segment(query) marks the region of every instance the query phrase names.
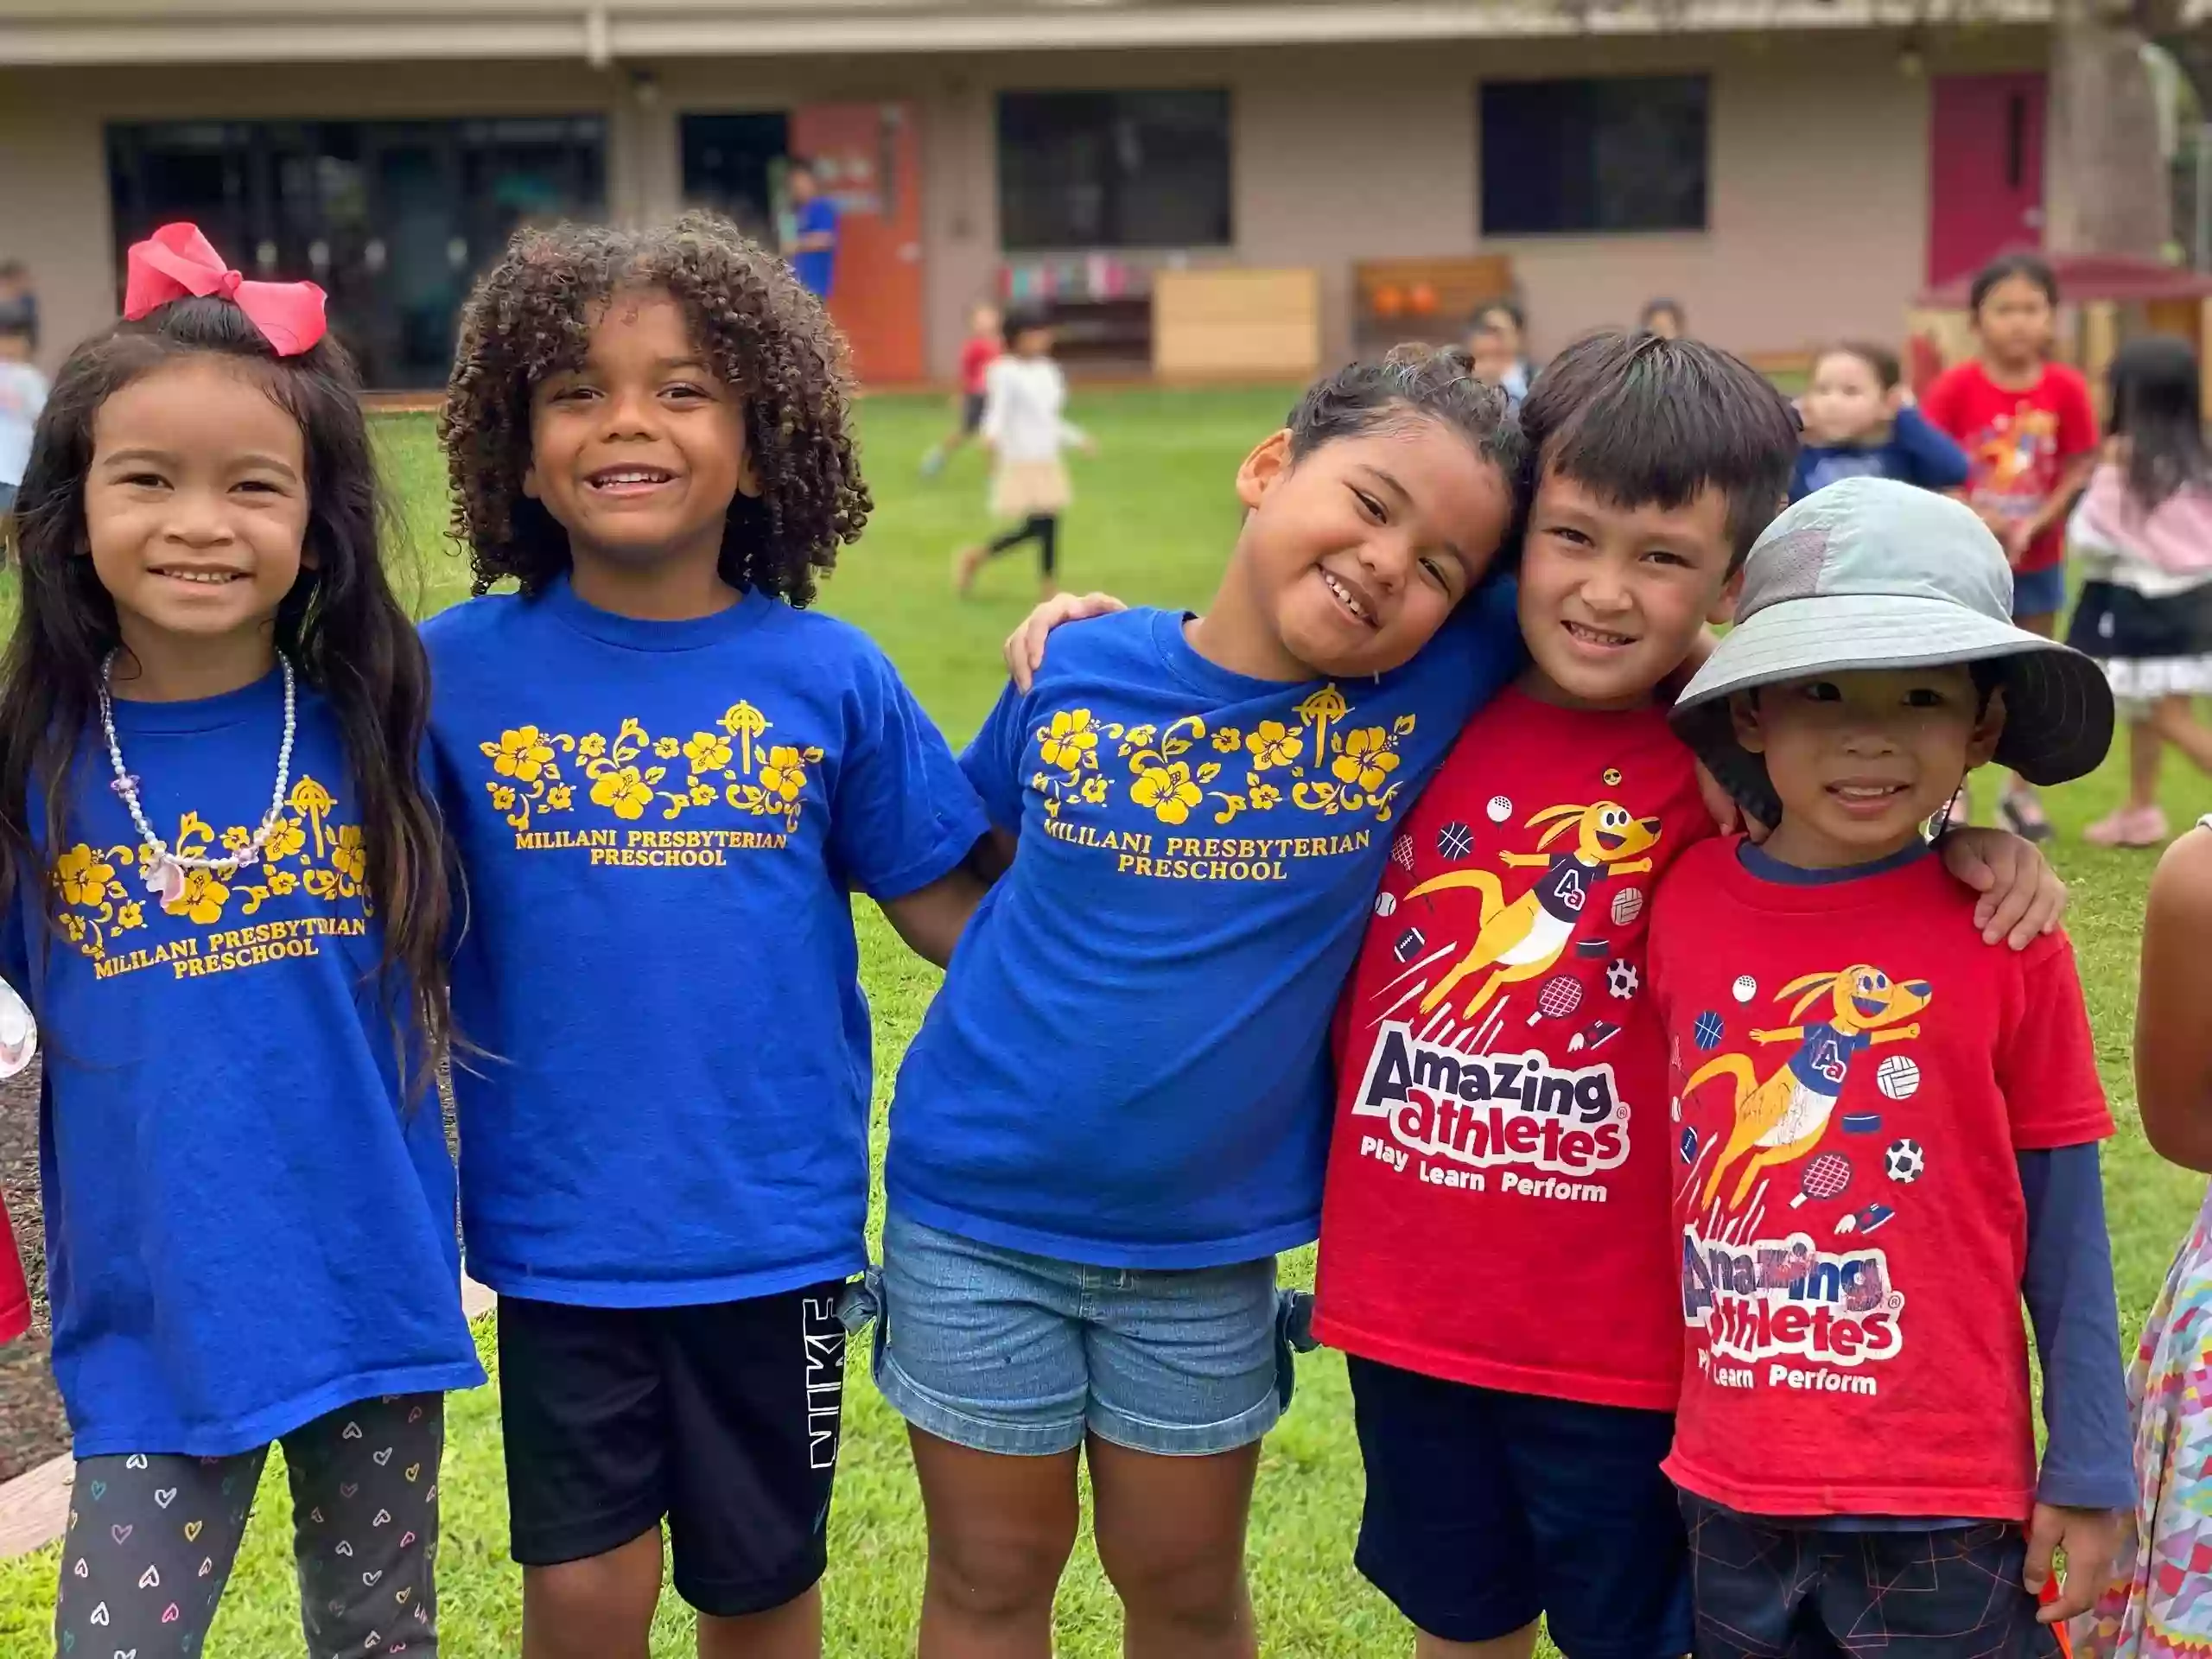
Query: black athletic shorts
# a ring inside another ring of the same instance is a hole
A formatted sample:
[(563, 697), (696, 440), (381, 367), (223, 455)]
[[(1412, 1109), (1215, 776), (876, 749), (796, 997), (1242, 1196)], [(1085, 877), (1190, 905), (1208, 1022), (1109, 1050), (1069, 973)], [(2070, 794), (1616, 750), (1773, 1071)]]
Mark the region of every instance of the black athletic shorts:
[(980, 429), (986, 411), (988, 400), (986, 395), (981, 392), (968, 392), (963, 395), (962, 404), (963, 431), (972, 435)]
[(498, 1312), (499, 1376), (513, 1559), (525, 1567), (552, 1566), (605, 1554), (668, 1521), (677, 1592), (701, 1613), (732, 1618), (779, 1608), (815, 1585), (826, 1567), (826, 1529), (839, 1444), (847, 1335), (837, 1313), (843, 1283), (832, 1281), (796, 1291), (723, 1304), (637, 1309), (576, 1306), (501, 1297)]

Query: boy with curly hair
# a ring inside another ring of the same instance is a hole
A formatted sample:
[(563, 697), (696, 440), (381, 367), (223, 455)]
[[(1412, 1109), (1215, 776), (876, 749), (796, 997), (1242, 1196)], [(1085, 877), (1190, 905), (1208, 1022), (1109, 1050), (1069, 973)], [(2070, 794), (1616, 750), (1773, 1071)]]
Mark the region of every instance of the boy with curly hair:
[(519, 235), (469, 302), (441, 434), (479, 596), (424, 625), (436, 683), (431, 759), (468, 883), (471, 922), (453, 963), (455, 1018), (489, 1058), (456, 1073), (468, 1263), (501, 1296), (499, 1335), (513, 1554), (524, 1568), (525, 1659), (643, 1655), (662, 1582), (662, 1522), (670, 1523), (677, 1591), (698, 1611), (702, 1654), (817, 1655), (821, 1646), (820, 1578), (840, 1426), (845, 1281), (864, 1268), (871, 1052), (849, 892), (874, 895), (914, 949), (942, 964), (982, 889), (963, 864), (987, 826), (943, 739), (877, 647), (851, 626), (804, 608), (871, 510), (853, 448), (843, 344), (788, 268), (716, 217), (696, 214), (644, 232), (575, 225)]

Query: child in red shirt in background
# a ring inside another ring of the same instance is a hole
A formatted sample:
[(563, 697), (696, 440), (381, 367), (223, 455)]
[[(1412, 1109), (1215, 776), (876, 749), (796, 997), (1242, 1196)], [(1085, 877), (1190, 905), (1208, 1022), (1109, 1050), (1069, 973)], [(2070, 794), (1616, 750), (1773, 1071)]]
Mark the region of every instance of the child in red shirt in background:
[[(1979, 272), (1969, 291), (1980, 356), (1951, 366), (1930, 386), (1920, 407), (1926, 418), (1966, 448), (1971, 467), (1966, 499), (1999, 539), (2013, 571), (2012, 618), (2021, 628), (2050, 638), (2065, 601), (2064, 543), (2066, 518), (2094, 467), (2098, 442), (2095, 417), (2085, 379), (2071, 367), (2050, 361), (2059, 294), (2056, 277), (2042, 258), (2025, 253), (2004, 256)], [(2031, 789), (2016, 777), (2009, 780), (2000, 806), (2006, 822), (2018, 832), (2038, 842), (2048, 838), (2051, 830)]]
[[(2085, 1610), (2104, 1584), (2134, 1481), (2095, 1143), (2112, 1133), (2070, 945), (2056, 932), (2017, 955), (1981, 949), (1968, 897), (1931, 856), (1923, 826), (1992, 758), (2046, 785), (2094, 770), (2111, 741), (2113, 697), (2089, 660), (2012, 625), (2010, 575), (2000, 544), (1968, 508), (1904, 484), (1866, 478), (1840, 483), (1789, 509), (1751, 554), (1734, 628), (1674, 709), (1675, 728), (1751, 812), (1776, 827), (1763, 845), (1711, 840), (1680, 857), (1653, 906), (1649, 953), (1671, 1075), (1679, 1288), (1688, 1344), (1670, 1474), (1685, 1493), (1701, 1659), (1804, 1651), (2021, 1656), (2057, 1653), (2056, 1622)], [(2049, 1442), (2038, 1480), (2022, 1298), (2041, 1352)], [(2066, 1586), (2039, 1616), (2055, 1546), (2066, 1550)]]
[[(1519, 620), (1533, 661), (1518, 683), (1472, 720), (1402, 826), (1340, 1020), (1338, 1103), (1324, 1205), (1315, 1335), (1347, 1352), (1368, 1483), (1357, 1565), (1417, 1627), (1420, 1656), (1529, 1655), (1540, 1613), (1568, 1659), (1671, 1659), (1691, 1646), (1687, 1549), (1676, 1495), (1662, 1472), (1682, 1367), (1669, 1205), (1674, 1138), (1662, 1113), (1667, 1051), (1644, 970), (1643, 933), (1654, 882), (1691, 845), (1714, 834), (1689, 751), (1669, 730), (1656, 689), (1681, 669), (1789, 484), (1798, 439), (1788, 404), (1752, 369), (1708, 346), (1614, 333), (1581, 341), (1546, 368), (1521, 411), (1539, 475), (1520, 564)], [(1984, 854), (2044, 876), (2040, 859), (2010, 836), (1959, 842), (1953, 862), (1963, 878), (1985, 882)]]
[(982, 302), (970, 312), (969, 336), (963, 344), (959, 359), (959, 426), (926, 454), (921, 465), (924, 477), (933, 477), (942, 471), (954, 453), (977, 435), (986, 410), (988, 371), (1002, 352), (1002, 316), (997, 307)]

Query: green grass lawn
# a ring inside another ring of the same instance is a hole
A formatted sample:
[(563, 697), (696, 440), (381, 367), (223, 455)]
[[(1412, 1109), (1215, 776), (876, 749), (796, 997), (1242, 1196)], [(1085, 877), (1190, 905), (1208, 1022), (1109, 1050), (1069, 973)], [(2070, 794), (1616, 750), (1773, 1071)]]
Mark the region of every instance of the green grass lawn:
[[(823, 604), (879, 639), (957, 744), (978, 725), (1001, 683), (998, 643), (1034, 599), (1034, 569), (1023, 550), (988, 570), (971, 601), (949, 597), (948, 556), (983, 529), (981, 462), (964, 454), (941, 480), (922, 484), (914, 463), (946, 419), (941, 404), (879, 398), (863, 413), (869, 475), (880, 505), (873, 526), (825, 588)], [(1101, 457), (1076, 463), (1078, 501), (1065, 526), (1064, 581), (1159, 604), (1199, 605), (1210, 593), (1236, 528), (1233, 471), (1243, 451), (1283, 415), (1287, 392), (1127, 393), (1080, 399), (1073, 415), (1101, 439)], [(1298, 1404), (1266, 1446), (1250, 1549), (1266, 1649), (1303, 1656), (1403, 1655), (1411, 1638), (1393, 1611), (1350, 1567), (1362, 1484), (1341, 1360), (1324, 1353), (1302, 1361)], [(2113, 803), (2120, 786), (2117, 758), (2097, 778), (2052, 796), (2053, 815), (2069, 835), (2056, 855), (2074, 892), (2072, 918), (2103, 1068), (2122, 1127), (2105, 1157), (2123, 1319), (2130, 1344), (2202, 1191), (2202, 1179), (2164, 1166), (2149, 1152), (2133, 1118), (2128, 1063), (2139, 923), (2149, 859), (2085, 849), (2073, 833)], [(841, 1659), (880, 1659), (912, 1652), (925, 1549), (920, 1510), (900, 1425), (855, 1364), (833, 1529), (827, 1650)], [(520, 1576), (507, 1559), (496, 1402), (488, 1389), (451, 1402), (441, 1578), (443, 1651), (452, 1659), (493, 1659), (518, 1650)], [(274, 1466), (209, 1653), (264, 1658), (300, 1649), (283, 1480)], [(466, 592), (465, 568), (442, 543), (443, 477), (427, 419), (385, 423), (390, 476), (419, 559), (424, 609), (435, 609)], [(936, 976), (906, 954), (871, 906), (862, 906), (863, 976), (877, 1016), (878, 1135), (894, 1066), (933, 989)], [(54, 1551), (0, 1565), (0, 1659), (41, 1659), (48, 1651)], [(1058, 1642), (1063, 1659), (1103, 1659), (1121, 1650), (1115, 1605), (1084, 1543), (1060, 1596)], [(2178, 769), (2168, 798), (2178, 822), (2212, 810), (2212, 787)], [(689, 1617), (670, 1596), (657, 1633), (656, 1656), (690, 1653)]]

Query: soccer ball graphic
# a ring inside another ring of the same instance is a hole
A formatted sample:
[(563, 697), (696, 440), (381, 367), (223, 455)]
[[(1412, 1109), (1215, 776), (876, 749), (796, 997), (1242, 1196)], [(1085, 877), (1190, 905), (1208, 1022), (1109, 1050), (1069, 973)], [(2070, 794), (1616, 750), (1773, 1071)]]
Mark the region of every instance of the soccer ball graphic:
[(1609, 963), (1606, 971), (1608, 989), (1614, 997), (1625, 1000), (1634, 997), (1638, 988), (1638, 976), (1633, 964), (1623, 959), (1616, 959)]
[(1886, 1173), (1894, 1181), (1909, 1184), (1919, 1179), (1924, 1169), (1924, 1153), (1917, 1142), (1909, 1139), (1901, 1139), (1891, 1144), (1885, 1152), (1885, 1165)]

